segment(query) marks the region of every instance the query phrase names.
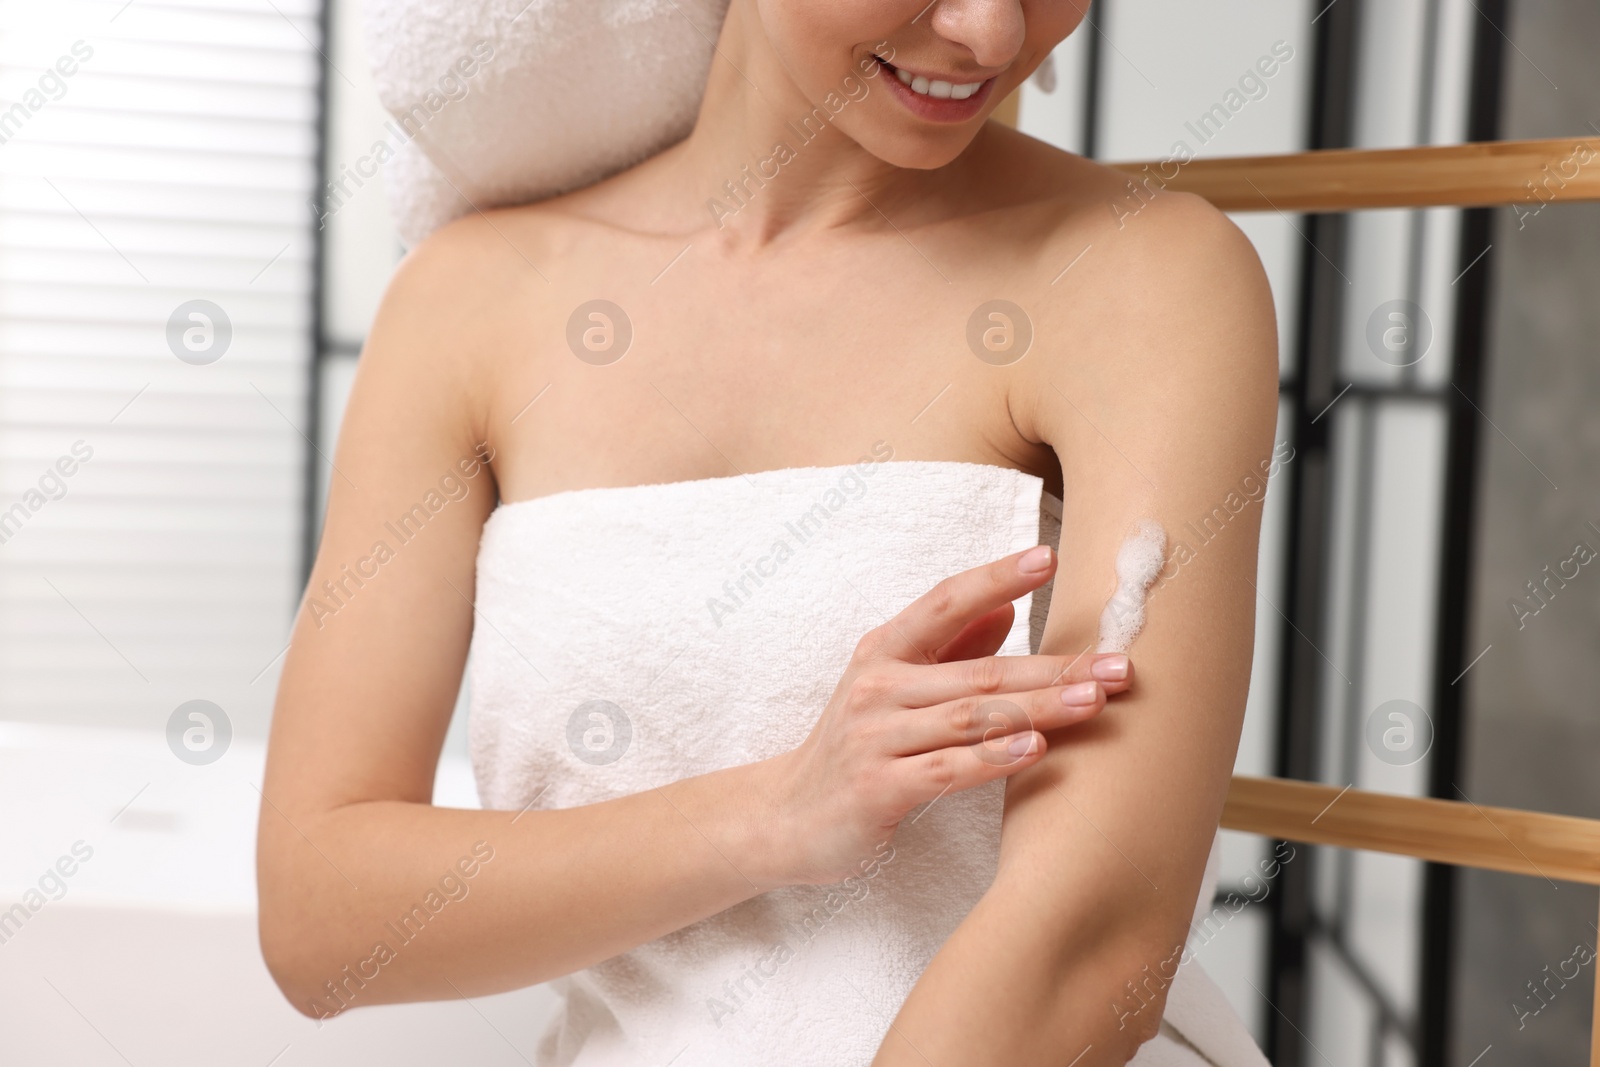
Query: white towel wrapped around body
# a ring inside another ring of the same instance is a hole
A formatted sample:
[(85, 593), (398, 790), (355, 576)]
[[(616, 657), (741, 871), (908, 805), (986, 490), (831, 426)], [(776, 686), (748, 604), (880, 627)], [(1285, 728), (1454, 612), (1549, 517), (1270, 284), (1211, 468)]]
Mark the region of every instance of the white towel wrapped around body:
[[(868, 460), (854, 466), (797, 468), (675, 483), (564, 492), (498, 507), (485, 527), (477, 562), (477, 611), (470, 658), (470, 747), (482, 801), (488, 807), (557, 809), (592, 803), (783, 753), (805, 739), (861, 638), (945, 577), (1042, 542), (1060, 545), (1060, 508), (1038, 477), (1004, 467), (960, 462)], [(839, 887), (793, 886), (772, 891), (558, 981), (567, 1005), (539, 1048), (538, 1067), (657, 1067), (671, 1060), (714, 1067), (769, 1063), (797, 1067), (866, 1067), (896, 1012), (938, 949), (989, 887), (997, 865), (1004, 782), (940, 798), (902, 826), (891, 846)], [(1249, 1035), (1195, 962), (1160, 977), (1172, 983), (1161, 1035), (1143, 1047), (1136, 1067), (1264, 1067)], [(1037, 652), (1043, 628), (1045, 595), (1021, 599), (1001, 654)], [(1138, 1010), (1127, 990), (1110, 990), (1086, 1011)], [(1209, 912), (1216, 879), (1214, 863), (1195, 909)]]

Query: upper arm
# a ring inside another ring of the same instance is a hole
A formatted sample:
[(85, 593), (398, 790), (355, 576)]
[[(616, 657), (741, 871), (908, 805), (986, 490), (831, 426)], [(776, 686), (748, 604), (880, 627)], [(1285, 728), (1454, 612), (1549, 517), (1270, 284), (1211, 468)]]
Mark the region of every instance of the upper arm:
[[(326, 517), (314, 567), (293, 628), (274, 710), (265, 795), (290, 818), (372, 798), (430, 801), (438, 754), (455, 703), (472, 628), (475, 554), (482, 526), (497, 497), (493, 476), (483, 459), (482, 353), (471, 323), (484, 314), (482, 286), (468, 286), (471, 235), (459, 224), (412, 251), (392, 278), (360, 359), (332, 461)], [(262, 820), (263, 847), (269, 847), (279, 820)]]
[(1065, 930), (1121, 930), (1148, 949), (1182, 943), (1227, 787), (1242, 723), (1253, 645), (1256, 565), (1260, 516), (1276, 416), (1276, 332), (1270, 290), (1252, 246), (1228, 219), (1198, 199), (1167, 194), (1148, 207), (1134, 225), (1096, 238), (1093, 275), (1060, 295), (1050, 312), (1072, 336), (1072, 351), (1044, 351), (1029, 373), (1024, 427), (1056, 450), (1064, 475), (1062, 541), (1041, 652), (1071, 655), (1094, 648), (1100, 615), (1115, 587), (1114, 557), (1140, 519), (1155, 519), (1168, 533), (1167, 565), (1151, 590), (1144, 629), (1131, 648), (1135, 683), (1092, 723), (1051, 736), (1046, 757), (1008, 782), (1000, 877), (1025, 894), (1042, 893)]

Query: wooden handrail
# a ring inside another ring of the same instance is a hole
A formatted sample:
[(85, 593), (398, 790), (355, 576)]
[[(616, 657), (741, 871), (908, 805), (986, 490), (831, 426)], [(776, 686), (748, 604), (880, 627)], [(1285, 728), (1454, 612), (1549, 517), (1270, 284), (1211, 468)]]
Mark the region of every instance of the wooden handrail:
[[(1471, 802), (1400, 796), (1291, 780), (1234, 776), (1220, 823), (1225, 828), (1296, 842), (1399, 854), (1436, 862), (1590, 884), (1600, 884), (1600, 820), (1477, 805)], [(1596, 984), (1589, 1067), (1600, 1067), (1600, 983)]]
[(1322, 212), (1392, 208), (1522, 205), (1532, 213), (1546, 204), (1600, 200), (1600, 136), (1374, 150), (1327, 150), (1286, 155), (1119, 163), (1106, 164), (1143, 182), (1153, 195), (1163, 188), (1199, 194), (1222, 210), (1244, 212), (1267, 211)]
[[(1522, 205), (1531, 212), (1551, 203), (1600, 201), (1600, 137), (1574, 137), (1383, 149), (1343, 149), (1272, 155), (1106, 163), (1144, 184), (1152, 194), (1164, 188), (1199, 194), (1224, 211), (1336, 212), (1374, 209)], [(996, 106), (991, 117), (1014, 128), (1018, 121), (1020, 93), (1014, 92)]]
[(1549, 879), (1600, 885), (1600, 820), (1581, 818), (1478, 805), (1471, 802), (1400, 796), (1298, 781), (1237, 776), (1233, 779), (1222, 817), (1222, 827), (1290, 841), (1400, 854), (1452, 865), (1510, 872)]

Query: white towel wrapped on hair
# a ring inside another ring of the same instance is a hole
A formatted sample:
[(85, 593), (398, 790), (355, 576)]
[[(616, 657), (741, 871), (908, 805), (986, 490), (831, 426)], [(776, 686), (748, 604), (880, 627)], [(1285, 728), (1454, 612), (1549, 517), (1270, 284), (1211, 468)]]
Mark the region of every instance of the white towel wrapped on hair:
[(402, 241), (411, 247), (437, 227), (469, 211), (533, 201), (593, 183), (649, 157), (688, 135), (697, 113), (728, 0), (366, 0), (366, 46), (380, 100), (394, 118), (385, 137), (395, 157), (382, 164), (392, 210)]

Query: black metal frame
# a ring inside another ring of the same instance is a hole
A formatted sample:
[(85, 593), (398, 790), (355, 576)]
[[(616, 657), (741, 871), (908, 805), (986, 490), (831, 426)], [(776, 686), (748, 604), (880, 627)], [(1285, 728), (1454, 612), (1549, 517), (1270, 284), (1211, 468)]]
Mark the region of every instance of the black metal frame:
[[(1295, 475), (1288, 481), (1288, 529), (1282, 610), (1275, 773), (1283, 778), (1318, 779), (1318, 735), (1323, 716), (1323, 659), (1318, 649), (1326, 642), (1328, 585), (1331, 577), (1333, 482), (1330, 450), (1333, 421), (1322, 418), (1337, 397), (1345, 287), (1337, 263), (1345, 261), (1348, 221), (1344, 214), (1307, 215), (1293, 369), (1285, 385), (1290, 439), (1295, 451)], [(1275, 1010), (1269, 1013), (1265, 1053), (1279, 1067), (1302, 1067), (1309, 1009), (1308, 946), (1313, 924), (1312, 896), (1315, 855), (1308, 849), (1303, 862), (1282, 868), (1276, 892), (1268, 900), (1269, 934), (1266, 996)], [(1345, 0), (1326, 10), (1316, 25), (1307, 149), (1347, 148), (1352, 142), (1361, 0)]]
[(315, 191), (309, 206), (317, 223), (312, 235), (311, 279), (308, 375), (304, 435), (310, 446), (306, 449), (302, 501), (302, 520), (300, 588), (305, 589), (309, 581), (320, 537), (321, 454), (317, 444), (322, 430), (323, 358), (326, 347), (325, 316), (326, 227), (323, 221), (326, 211), (326, 190), (330, 121), (330, 56), (332, 52), (332, 0), (323, 0), (317, 17), (322, 62), (318, 64), (316, 93), (317, 107), (315, 162)]
[[(1473, 654), (1467, 645), (1480, 477), (1480, 409), (1487, 407), (1484, 389), (1492, 299), (1492, 258), (1486, 255), (1494, 228), (1491, 208), (1463, 212), (1458, 260), (1461, 273), (1455, 320), (1455, 345), (1448, 417), (1444, 513), (1445, 525), (1439, 575), (1439, 621), (1432, 699), (1435, 722), (1435, 749), (1430, 761), (1429, 795), (1456, 800), (1466, 715), (1462, 679)], [(1447, 865), (1428, 864), (1424, 872), (1420, 1005), (1420, 1067), (1441, 1067), (1456, 1061), (1452, 1027), (1456, 933), (1456, 871)], [(1467, 140), (1492, 141), (1501, 139), (1509, 13), (1509, 0), (1474, 0), (1478, 13), (1472, 49)]]
[(1100, 84), (1103, 59), (1104, 17), (1111, 0), (1092, 0), (1084, 20), (1093, 32), (1087, 41), (1086, 52), (1083, 115), (1083, 157), (1091, 159), (1097, 158), (1099, 145), (1099, 118)]

